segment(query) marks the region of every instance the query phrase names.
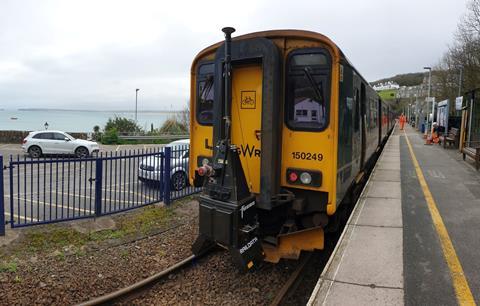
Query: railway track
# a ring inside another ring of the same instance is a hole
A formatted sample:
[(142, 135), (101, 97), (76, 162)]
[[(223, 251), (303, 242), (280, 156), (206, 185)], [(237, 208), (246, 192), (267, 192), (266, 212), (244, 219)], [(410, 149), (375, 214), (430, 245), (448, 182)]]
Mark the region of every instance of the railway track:
[[(370, 172), (361, 180), (363, 181), (353, 193), (352, 201), (352, 205), (346, 205), (347, 209), (345, 216), (340, 225), (340, 231), (330, 235), (326, 242), (325, 249), (320, 252), (315, 252), (305, 253), (271, 301), (270, 306), (297, 304), (303, 304), (306, 302), (305, 297), (309, 296), (330, 255), (334, 249), (337, 242), (350, 214), (354, 207), (368, 179)], [(136, 299), (142, 299), (142, 294), (146, 292), (156, 284), (164, 280), (170, 275), (183, 269), (201, 257), (213, 250), (211, 248), (200, 256), (196, 256), (192, 255), (182, 260), (162, 271), (133, 284), (118, 290), (91, 300), (80, 303), (78, 306), (107, 305), (118, 303), (126, 304)], [(179, 224), (174, 227), (182, 226), (184, 224)]]
[(143, 292), (155, 284), (164, 279), (169, 275), (184, 268), (189, 264), (202, 257), (208, 253), (211, 249), (198, 256), (192, 255), (161, 271), (151, 276), (126, 287), (120, 289), (102, 296), (97, 297), (91, 300), (86, 301), (78, 304), (75, 306), (86, 306), (109, 305), (114, 304), (120, 302), (127, 302), (139, 296)]
[[(338, 233), (330, 236), (325, 246), (325, 249), (320, 252), (309, 252), (304, 254), (297, 265), (294, 270), (278, 291), (270, 303), (271, 306), (296, 304), (303, 304), (304, 297), (309, 295), (323, 269), (323, 266), (327, 261), (335, 246), (340, 235)], [(166, 279), (170, 275), (183, 269), (189, 265), (213, 250), (211, 249), (199, 256), (192, 255), (161, 271), (151, 276), (133, 284), (97, 298), (77, 304), (79, 306), (108, 305), (119, 303), (126, 304), (136, 299), (141, 298), (142, 294), (147, 292), (156, 284)], [(341, 225), (341, 230), (345, 226), (346, 220)], [(350, 214), (351, 208), (346, 214), (347, 219)], [(185, 224), (179, 224), (173, 227), (179, 227)]]

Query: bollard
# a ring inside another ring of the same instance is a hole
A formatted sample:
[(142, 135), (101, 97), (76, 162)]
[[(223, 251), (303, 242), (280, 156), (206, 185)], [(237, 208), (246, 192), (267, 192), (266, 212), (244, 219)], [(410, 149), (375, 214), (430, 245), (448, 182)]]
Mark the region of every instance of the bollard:
[(4, 185), (3, 170), (4, 172), (3, 163), (3, 156), (0, 156), (0, 170), (2, 170), (2, 174), (0, 176), (0, 236), (5, 236), (5, 224), (4, 197)]
[(163, 187), (164, 193), (164, 203), (168, 206), (171, 202), (170, 192), (171, 180), (170, 174), (171, 170), (171, 147), (165, 147), (164, 158), (165, 161), (164, 166), (164, 170), (163, 174), (164, 178), (163, 180), (164, 184), (164, 189)]

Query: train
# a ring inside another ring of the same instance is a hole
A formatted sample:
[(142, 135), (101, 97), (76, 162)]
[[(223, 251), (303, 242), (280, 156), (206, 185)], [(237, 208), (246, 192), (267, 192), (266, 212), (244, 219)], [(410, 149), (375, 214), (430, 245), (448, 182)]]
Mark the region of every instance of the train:
[(228, 250), (236, 266), (246, 271), (264, 261), (276, 263), (281, 259), (298, 259), (301, 252), (324, 249), (326, 233), (338, 230), (342, 208), (349, 203), (350, 194), (360, 183), (374, 164), (395, 123), (393, 106), (384, 102), (333, 41), (319, 33), (301, 30), (272, 30), (252, 33), (231, 38), (236, 29), (228, 27), (222, 29), (225, 39), (204, 49), (194, 59), (191, 67), (189, 179), (192, 185), (204, 188), (199, 197), (199, 234), (192, 246), (193, 253), (198, 255), (216, 244)]

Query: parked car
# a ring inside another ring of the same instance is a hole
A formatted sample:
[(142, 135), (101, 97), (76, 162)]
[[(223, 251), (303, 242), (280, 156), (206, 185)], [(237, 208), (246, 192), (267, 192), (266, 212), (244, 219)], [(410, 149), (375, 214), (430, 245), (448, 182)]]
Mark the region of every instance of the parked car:
[(65, 132), (49, 130), (50, 131), (38, 131), (30, 132), (27, 137), (23, 140), (22, 147), (23, 151), (28, 154), (33, 158), (38, 158), (45, 154), (59, 154), (74, 155), (77, 157), (82, 158), (87, 157), (99, 151), (99, 145), (95, 142), (81, 139), (77, 139)]
[[(166, 147), (171, 147), (172, 149), (170, 165), (171, 170), (170, 173), (171, 188), (176, 191), (184, 189), (187, 185), (188, 181), (188, 175), (189, 149), (190, 139), (181, 139), (167, 144)], [(138, 173), (138, 179), (143, 182), (159, 183), (163, 173), (161, 168), (162, 156), (156, 155), (149, 156), (142, 160), (139, 166)], [(165, 152), (163, 148), (161, 152)]]

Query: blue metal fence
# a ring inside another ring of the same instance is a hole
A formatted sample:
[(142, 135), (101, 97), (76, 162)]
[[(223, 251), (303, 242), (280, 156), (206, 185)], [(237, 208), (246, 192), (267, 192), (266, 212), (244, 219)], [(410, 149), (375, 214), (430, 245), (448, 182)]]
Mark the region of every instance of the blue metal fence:
[[(98, 156), (80, 159), (63, 157), (32, 159), (26, 156), (11, 157), (7, 165), (3, 167), (4, 158), (0, 155), (0, 165), (4, 171), (0, 178), (0, 235), (4, 235), (5, 215), (12, 228), (100, 216), (124, 211), (163, 201), (167, 206), (172, 201), (198, 192), (200, 188), (194, 188), (188, 185), (188, 145), (153, 149), (103, 153)], [(4, 192), (4, 183), (9, 186), (9, 193)]]
[[(0, 175), (0, 236), (4, 236), (5, 234), (5, 223), (4, 204), (4, 182), (3, 175), (4, 174)], [(3, 156), (0, 156), (0, 168), (3, 174), (3, 171), (4, 167), (3, 166)]]

